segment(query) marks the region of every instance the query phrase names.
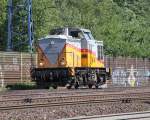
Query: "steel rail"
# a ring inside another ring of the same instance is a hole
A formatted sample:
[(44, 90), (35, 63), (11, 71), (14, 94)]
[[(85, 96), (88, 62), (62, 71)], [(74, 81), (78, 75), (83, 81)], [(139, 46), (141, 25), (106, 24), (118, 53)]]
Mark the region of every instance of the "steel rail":
[(107, 120), (113, 120), (111, 119), (116, 120), (138, 120), (136, 119), (141, 120), (147, 119), (148, 120), (147, 118), (150, 118), (150, 111), (144, 111), (142, 112), (138, 112), (124, 113), (115, 114), (101, 115), (88, 116), (84, 116), (71, 118), (59, 119), (60, 120), (100, 120), (98, 119)]
[[(38, 91), (39, 91), (39, 90), (36, 91), (36, 90), (34, 92), (38, 92), (38, 93), (30, 93), (30, 92), (33, 92), (32, 90), (20, 91), (19, 92), (28, 92), (23, 94), (18, 94), (18, 93), (12, 94), (12, 93), (5, 93), (10, 95), (3, 95), (3, 94), (0, 94), (1, 99), (3, 96), (5, 98), (7, 97), (8, 98), (8, 97), (15, 97), (15, 96), (30, 96), (30, 95), (53, 95), (53, 94), (74, 94), (75, 93), (76, 94), (76, 93), (80, 93), (81, 95), (82, 93), (89, 93), (90, 92), (90, 93), (97, 93), (97, 92), (102, 92), (102, 93), (105, 93), (105, 92), (125, 92), (123, 90), (128, 91), (128, 90), (141, 90), (142, 89), (142, 90), (145, 89), (145, 90), (150, 90), (148, 88), (145, 88), (145, 87), (139, 87), (139, 88), (131, 88), (131, 87), (121, 88), (120, 87), (119, 88), (117, 87), (117, 88), (113, 88), (113, 89), (112, 88), (105, 88), (105, 89), (85, 89), (84, 88), (83, 89), (81, 88), (82, 89), (74, 90), (74, 89), (70, 90), (69, 91), (67, 90), (66, 91), (64, 90), (64, 92), (61, 92), (61, 91), (48, 92), (50, 91), (40, 90), (40, 92), (43, 91), (47, 93), (39, 93)], [(17, 92), (18, 92), (18, 91)]]
[(47, 107), (54, 107), (59, 106), (74, 105), (86, 104), (103, 103), (110, 103), (114, 102), (113, 103), (117, 102), (117, 103), (119, 102), (124, 103), (123, 101), (127, 99), (128, 100), (129, 100), (127, 103), (129, 102), (130, 103), (134, 101), (145, 101), (150, 100), (150, 97), (141, 98), (137, 97), (135, 97), (128, 99), (129, 98), (119, 99), (121, 98), (109, 99), (93, 100), (88, 100), (72, 101), (56, 102), (43, 103), (37, 104), (30, 104), (22, 105), (18, 105), (14, 106), (16, 105), (10, 106), (0, 107), (0, 111), (3, 110), (10, 110), (23, 109), (32, 108)]
[(129, 93), (115, 93), (111, 94), (113, 93), (103, 94), (99, 93), (101, 94), (90, 94), (92, 93), (87, 94), (79, 95), (81, 94), (77, 95), (70, 95), (62, 96), (64, 95), (56, 96), (52, 96), (40, 97), (36, 97), (28, 96), (28, 95), (24, 97), (26, 98), (16, 99), (10, 99), (0, 100), (0, 103), (3, 102), (17, 101), (21, 101), (27, 98), (29, 98), (33, 100), (37, 100), (38, 98), (38, 100), (47, 99), (68, 99), (69, 97), (72, 98), (80, 98), (89, 97), (90, 98), (97, 97), (101, 98), (100, 97), (102, 98), (107, 97), (117, 97), (117, 96), (121, 97), (122, 96), (126, 97), (128, 96), (126, 95), (131, 96), (135, 95), (134, 96), (136, 95), (141, 96), (142, 94), (142, 96), (146, 95), (150, 95), (150, 92), (133, 92)]

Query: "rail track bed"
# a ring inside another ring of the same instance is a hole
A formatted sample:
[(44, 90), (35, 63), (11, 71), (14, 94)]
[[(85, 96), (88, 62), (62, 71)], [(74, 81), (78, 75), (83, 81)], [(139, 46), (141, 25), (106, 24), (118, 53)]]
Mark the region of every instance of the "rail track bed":
[[(85, 96), (85, 98), (77, 98), (77, 96), (74, 97), (70, 96), (62, 100), (58, 100), (58, 102), (55, 98), (56, 101), (49, 101), (49, 99), (47, 98), (45, 99), (44, 97), (45, 101), (39, 102), (41, 103), (35, 102), (37, 103), (27, 102), (29, 104), (14, 105), (14, 104), (7, 106), (0, 106), (0, 110), (8, 110), (23, 109), (32, 108), (47, 107), (60, 106), (75, 105), (97, 103), (101, 104), (102, 102), (103, 104), (110, 103), (128, 103), (141, 101), (148, 102), (150, 100), (150, 96), (144, 97), (146, 96), (140, 96), (143, 98), (135, 97), (122, 97), (114, 96), (114, 98), (111, 98), (99, 99), (95, 97), (93, 98), (89, 96)], [(97, 99), (94, 99), (95, 98)]]
[(51, 91), (43, 89), (35, 90), (15, 90), (3, 92), (0, 93), (0, 100), (11, 99), (23, 98), (32, 97), (40, 97), (51, 96), (55, 96), (72, 95), (78, 95), (91, 94), (95, 94), (93, 93), (98, 94), (96, 93), (102, 94), (122, 92), (125, 93), (134, 91), (139, 92), (145, 92), (150, 91), (149, 87), (144, 87), (134, 88), (128, 87), (130, 88), (125, 87), (127, 88), (123, 88), (117, 87), (119, 88), (114, 88), (98, 89), (81, 89), (75, 90), (77, 89), (72, 89), (68, 90), (64, 88), (56, 90)]
[(58, 96), (40, 97), (30, 97), (15, 99), (11, 99), (1, 100), (0, 103), (0, 110), (2, 110), (1, 107), (11, 108), (11, 107), (15, 106), (19, 106), (19, 108), (21, 108), (20, 106), (27, 106), (31, 107), (33, 105), (45, 105), (45, 106), (49, 105), (53, 104), (52, 105), (56, 104), (56, 105), (60, 104), (61, 105), (66, 105), (66, 103), (70, 104), (71, 103), (77, 104), (81, 102), (81, 103), (84, 102), (99, 102), (103, 101), (104, 102), (111, 101), (120, 102), (118, 101), (125, 102), (131, 102), (133, 100), (149, 100), (150, 98), (150, 92), (143, 92), (131, 93), (127, 92), (129, 93), (116, 93), (102, 94), (96, 93), (80, 95), (74, 95)]
[(19, 93), (18, 96), (14, 94), (8, 94), (4, 96), (4, 94), (0, 95), (1, 96), (0, 105), (0, 119), (3, 119), (8, 118), (6, 120), (11, 118), (16, 119), (24, 119), (39, 120), (43, 119), (48, 120), (52, 120), (67, 117), (73, 117), (87, 115), (97, 115), (108, 114), (126, 112), (134, 112), (146, 110), (150, 110), (150, 90), (147, 88), (143, 89), (139, 88), (141, 89), (130, 89), (118, 91), (114, 91), (110, 92), (106, 90), (105, 92), (100, 92), (100, 90), (87, 90), (83, 91), (81, 90), (77, 91), (73, 91), (73, 90), (68, 92), (64, 91), (58, 92), (59, 91), (51, 92), (36, 93), (32, 92), (28, 94), (24, 93), (24, 94)]

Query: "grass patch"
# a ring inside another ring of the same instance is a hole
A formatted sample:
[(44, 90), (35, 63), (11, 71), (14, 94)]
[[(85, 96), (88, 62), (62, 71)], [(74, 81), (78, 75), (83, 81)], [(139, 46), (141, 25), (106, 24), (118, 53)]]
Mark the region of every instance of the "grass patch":
[(37, 86), (35, 84), (31, 83), (17, 83), (13, 85), (7, 85), (6, 88), (12, 90), (26, 90), (37, 89)]
[(5, 87), (0, 87), (0, 92), (6, 91), (9, 90)]

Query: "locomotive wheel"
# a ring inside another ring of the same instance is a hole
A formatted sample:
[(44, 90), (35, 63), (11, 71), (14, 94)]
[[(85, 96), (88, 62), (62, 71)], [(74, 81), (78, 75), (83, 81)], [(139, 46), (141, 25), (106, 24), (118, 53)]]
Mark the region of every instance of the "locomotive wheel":
[(67, 86), (67, 89), (71, 89), (71, 86)]
[(57, 89), (58, 86), (56, 85), (52, 85), (53, 89)]
[(73, 86), (69, 85), (65, 87), (68, 89), (72, 89), (70, 88)]
[(98, 84), (95, 84), (95, 88), (98, 89)]
[(79, 88), (79, 85), (77, 81), (74, 86), (76, 90), (77, 89)]
[(89, 89), (91, 89), (92, 88), (92, 84), (88, 84)]

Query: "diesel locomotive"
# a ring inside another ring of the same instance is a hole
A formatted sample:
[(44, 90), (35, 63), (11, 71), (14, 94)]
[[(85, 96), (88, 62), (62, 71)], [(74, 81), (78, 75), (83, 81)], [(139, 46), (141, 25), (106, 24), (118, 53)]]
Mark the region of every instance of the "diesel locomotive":
[(92, 35), (90, 30), (86, 29), (69, 27), (65, 27), (63, 28), (59, 28), (51, 30), (50, 34), (47, 36), (38, 40), (37, 44), (36, 42), (36, 47), (38, 55), (38, 64), (36, 68), (32, 68), (31, 73), (32, 79), (35, 80), (38, 86), (49, 86), (51, 85), (55, 87), (60, 86), (66, 86), (69, 90), (69, 88), (73, 87), (77, 89), (80, 86), (87, 86), (91, 89), (93, 85), (97, 88), (101, 85), (105, 84), (107, 79), (109, 79), (110, 75), (110, 69), (105, 68), (104, 63), (103, 42), (104, 41), (98, 41), (94, 39)]

